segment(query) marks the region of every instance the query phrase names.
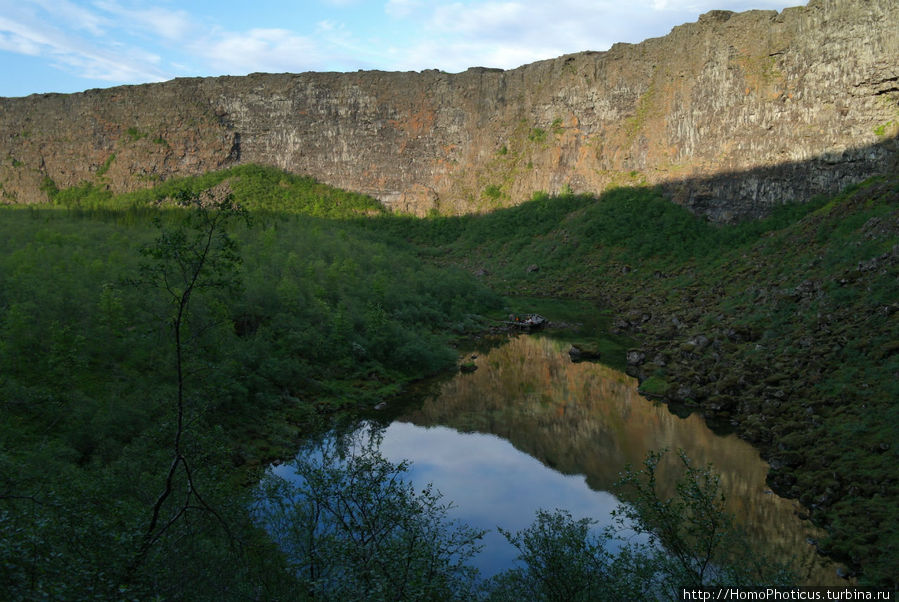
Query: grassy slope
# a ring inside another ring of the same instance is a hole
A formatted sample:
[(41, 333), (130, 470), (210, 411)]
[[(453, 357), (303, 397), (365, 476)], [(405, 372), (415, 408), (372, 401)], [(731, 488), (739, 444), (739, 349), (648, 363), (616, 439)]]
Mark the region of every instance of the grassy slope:
[[(108, 374), (142, 392), (158, 389), (145, 381), (167, 382), (164, 295), (122, 284), (137, 274), (141, 247), (152, 243), (161, 230), (178, 229), (183, 213), (166, 202), (172, 195), (210, 190), (232, 193), (236, 202), (250, 209), (251, 225), (234, 224), (230, 233), (240, 246), (242, 292), (227, 299), (198, 300), (195, 310), (220, 313), (210, 334), (219, 337), (202, 350), (221, 371), (217, 404), (231, 407), (225, 422), (238, 428), (247, 418), (241, 409), (247, 402), (303, 420), (318, 410), (327, 414), (342, 406), (373, 405), (407, 381), (455, 364), (455, 356), (447, 345), (451, 336), (482, 327), (473, 311), (494, 308), (500, 300), (464, 271), (423, 265), (412, 248), (371, 232), (360, 231), (347, 218), (384, 214), (383, 207), (372, 198), (343, 191), (270, 168), (246, 166), (193, 178), (174, 180), (149, 190), (117, 196), (86, 185), (57, 192), (58, 207), (9, 208), (3, 211), (0, 271), (0, 324), (0, 366), (6, 367), (0, 384), (34, 391), (64, 389), (67, 395), (104, 396), (109, 389)], [(254, 456), (271, 454), (276, 447), (246, 451)], [(265, 429), (265, 420), (251, 420), (250, 429)], [(85, 444), (88, 457), (97, 442)]]
[(577, 197), (539, 200), (492, 215), (424, 224), (412, 234), (437, 261), (460, 264), (482, 274), (497, 290), (603, 299), (617, 311), (617, 330), (636, 336), (637, 345), (628, 369), (641, 378), (645, 392), (696, 407), (716, 422), (727, 422), (760, 447), (773, 468), (768, 481), (780, 493), (800, 499), (831, 535), (821, 548), (863, 570), (866, 581), (895, 586), (899, 568), (899, 406), (899, 177), (867, 182), (832, 199), (819, 199), (805, 206), (785, 207), (767, 220), (730, 227), (714, 227), (668, 203), (649, 189), (618, 189), (597, 199)]

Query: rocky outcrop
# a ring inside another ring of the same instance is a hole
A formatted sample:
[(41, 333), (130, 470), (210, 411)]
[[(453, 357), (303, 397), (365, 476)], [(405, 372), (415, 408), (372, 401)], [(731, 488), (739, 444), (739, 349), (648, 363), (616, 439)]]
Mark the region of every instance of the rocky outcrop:
[(899, 112), (899, 5), (893, 0), (810, 0), (807, 6), (782, 11), (712, 12), (661, 37), (634, 45), (618, 44), (608, 51), (573, 54), (505, 71), (477, 67), (456, 75), (438, 71), (278, 74), (192, 79), (63, 95), (37, 95), (0, 101), (0, 195), (5, 202), (42, 202), (50, 189), (90, 182), (124, 192), (159, 180), (249, 162), (275, 165), (337, 186), (371, 194), (396, 211), (461, 213), (520, 203), (539, 191), (599, 192), (612, 185), (665, 184), (675, 200), (721, 221), (761, 215), (783, 200), (803, 199), (896, 167)]

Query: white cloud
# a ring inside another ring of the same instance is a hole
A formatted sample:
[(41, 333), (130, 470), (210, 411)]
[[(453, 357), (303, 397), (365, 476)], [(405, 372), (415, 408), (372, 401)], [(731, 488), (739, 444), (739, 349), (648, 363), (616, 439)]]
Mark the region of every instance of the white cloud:
[(0, 17), (0, 49), (31, 56), (37, 56), (41, 54), (42, 50), (49, 45), (49, 39), (38, 31), (20, 23), (6, 18)]
[(385, 55), (399, 68), (416, 69), (434, 67), (456, 72), (472, 66), (512, 68), (534, 61), (586, 50), (606, 50), (615, 42), (634, 42), (667, 34), (673, 26), (696, 19), (700, 13), (720, 8), (738, 11), (754, 8), (782, 8), (789, 1), (779, 0), (635, 0), (624, 3), (619, 0), (598, 0), (590, 3), (579, 0), (556, 0), (551, 3), (538, 3), (510, 0), (492, 0), (468, 2), (446, 1), (423, 3), (418, 0), (388, 0), (385, 8), (389, 16), (396, 20), (418, 25), (421, 34), (405, 45), (393, 45)]
[(144, 25), (147, 30), (160, 34), (166, 38), (174, 40), (182, 39), (188, 36), (194, 28), (194, 26), (189, 17), (184, 11), (168, 11), (157, 9), (148, 9), (150, 10), (139, 11), (133, 14)]
[(57, 64), (71, 68), (79, 72), (81, 76), (91, 79), (115, 83), (128, 82), (149, 82), (166, 80), (167, 76), (154, 69), (154, 64), (159, 62), (159, 57), (154, 55), (146, 55), (137, 57), (103, 53), (79, 52), (68, 54), (56, 54), (53, 58)]
[(67, 0), (30, 0), (37, 6), (41, 8), (56, 21), (61, 21), (75, 30), (84, 30), (95, 36), (103, 36), (111, 24), (107, 19), (93, 11)]
[(215, 39), (208, 39), (194, 46), (195, 51), (204, 56), (211, 66), (223, 73), (247, 73), (255, 71), (287, 71), (296, 70), (309, 62), (320, 61), (317, 44), (308, 37), (299, 36), (285, 29), (260, 29), (243, 32), (225, 32), (217, 35)]
[(0, 50), (30, 56), (40, 56), (40, 46), (25, 38), (14, 34), (0, 32)]
[(536, 24), (530, 22), (530, 17), (540, 13), (543, 9), (528, 9), (519, 2), (486, 2), (472, 7), (459, 3), (455, 3), (436, 7), (430, 19), (432, 28), (449, 32), (455, 32), (469, 36), (490, 36), (503, 35), (510, 31), (521, 31), (525, 29), (533, 29)]
[(423, 2), (420, 0), (388, 0), (385, 6), (385, 13), (390, 16), (400, 18), (406, 17), (418, 10), (423, 6)]
[[(158, 69), (160, 58), (158, 54), (132, 46), (121, 45), (103, 35), (107, 26), (112, 27), (112, 22), (84, 8), (65, 1), (35, 0), (33, 4), (25, 6), (1, 1), (0, 6), (6, 15), (14, 15), (14, 19), (0, 17), (0, 49), (19, 54), (45, 58), (50, 65), (83, 78), (118, 83), (133, 83), (166, 79), (165, 74)], [(78, 33), (86, 30), (91, 36), (85, 37)]]
[[(550, 5), (508, 1), (502, 2), (490, 1), (469, 5), (458, 2), (428, 5), (423, 11), (420, 4), (414, 18), (423, 25), (421, 36), (407, 47), (393, 46), (389, 55), (399, 63), (397, 67), (418, 69), (434, 67), (450, 71), (459, 71), (471, 66), (511, 68), (534, 61), (582, 50), (606, 48), (616, 38), (604, 35), (604, 31), (618, 29), (619, 25), (611, 22), (609, 11), (592, 4), (587, 8), (573, 6), (572, 0), (566, 0)], [(411, 14), (395, 11), (396, 18), (406, 18)], [(391, 0), (405, 7), (405, 0)]]
[(322, 20), (324, 21), (319, 21), (316, 25), (317, 30), (321, 32), (331, 32), (341, 28), (341, 25), (332, 20)]
[(191, 20), (190, 14), (183, 10), (169, 10), (159, 7), (153, 7), (146, 9), (132, 9), (124, 7), (114, 0), (97, 0), (94, 5), (109, 14), (118, 17), (117, 26), (122, 29), (146, 31), (169, 40), (183, 40), (199, 26)]

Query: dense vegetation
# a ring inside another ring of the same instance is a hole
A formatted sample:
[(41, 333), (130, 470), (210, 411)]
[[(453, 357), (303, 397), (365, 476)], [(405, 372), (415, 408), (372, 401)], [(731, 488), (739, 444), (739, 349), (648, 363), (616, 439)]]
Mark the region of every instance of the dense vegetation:
[[(481, 327), (471, 314), (496, 306), (498, 298), (464, 272), (421, 264), (408, 250), (357, 234), (346, 225), (301, 214), (252, 212), (246, 220), (215, 221), (223, 209), (210, 206), (223, 201), (196, 195), (195, 181), (170, 186), (170, 198), (190, 201), (188, 206), (113, 198), (109, 206), (88, 208), (76, 198), (68, 208), (7, 208), (0, 219), (0, 396), (3, 414), (0, 459), (0, 528), (2, 532), (2, 581), (13, 598), (113, 598), (117, 589), (140, 598), (152, 591), (166, 597), (201, 591), (210, 598), (234, 595), (247, 576), (227, 568), (237, 553), (246, 554), (254, 533), (246, 517), (247, 499), (235, 494), (235, 484), (247, 476), (232, 467), (281, 455), (298, 436), (341, 408), (371, 407), (408, 381), (454, 366), (457, 356), (448, 345), (450, 334)], [(245, 169), (231, 175), (232, 190), (244, 190), (235, 180), (265, 175), (275, 196), (287, 180), (294, 193), (310, 196), (309, 207), (321, 202), (322, 186), (272, 171)], [(189, 558), (210, 563), (208, 571), (188, 571)], [(377, 204), (369, 198), (360, 210), (376, 210)], [(335, 190), (336, 204), (346, 196)]]
[[(899, 567), (899, 449), (895, 444), (899, 423), (895, 401), (899, 395), (899, 180), (876, 179), (833, 198), (782, 208), (768, 219), (729, 227), (713, 226), (665, 200), (653, 189), (617, 189), (595, 197), (541, 195), (518, 207), (475, 217), (417, 219), (387, 215), (375, 201), (268, 168), (245, 166), (117, 197), (89, 184), (62, 191), (47, 183), (55, 207), (3, 207), (0, 218), (0, 579), (13, 599), (290, 597), (287, 563), (249, 517), (248, 467), (286, 452), (299, 435), (314, 431), (338, 412), (372, 407), (411, 380), (455, 366), (451, 337), (477, 331), (504, 306), (498, 294), (601, 298), (618, 312), (617, 330), (635, 336), (639, 346), (627, 358), (646, 392), (694, 407), (758, 443), (772, 463), (771, 483), (778, 491), (799, 498), (831, 535), (822, 547), (862, 571), (861, 581), (894, 586)], [(563, 534), (581, 533), (581, 526), (547, 515), (533, 533), (509, 534), (522, 544), (551, 523)], [(247, 210), (215, 222), (234, 203)], [(200, 256), (211, 261), (188, 279)]]
[(496, 291), (602, 299), (617, 311), (616, 330), (634, 335), (640, 346), (628, 355), (629, 370), (641, 378), (644, 393), (701, 410), (712, 422), (734, 429), (760, 447), (773, 468), (768, 480), (778, 493), (799, 499), (831, 535), (819, 547), (862, 572), (861, 581), (895, 586), (899, 568), (899, 449), (895, 444), (899, 430), (899, 230), (899, 177), (871, 179), (832, 198), (819, 198), (802, 205), (784, 205), (766, 219), (733, 226), (714, 226), (665, 200), (658, 191), (647, 188), (616, 189), (598, 197), (539, 198), (510, 210), (458, 220), (438, 219), (404, 225), (411, 238), (430, 248), (436, 261), (477, 271)]

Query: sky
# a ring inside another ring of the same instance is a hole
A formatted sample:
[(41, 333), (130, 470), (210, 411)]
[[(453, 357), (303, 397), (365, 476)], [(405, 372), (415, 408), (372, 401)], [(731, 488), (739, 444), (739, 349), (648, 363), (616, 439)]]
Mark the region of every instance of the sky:
[(475, 66), (508, 68), (584, 50), (606, 51), (614, 42), (636, 42), (666, 34), (676, 25), (694, 21), (707, 10), (776, 9), (805, 4), (807, 0), (240, 0), (160, 0), (152, 3), (133, 0), (0, 0), (0, 98), (51, 92), (73, 93), (93, 88), (164, 81), (178, 77), (241, 75), (256, 72), (350, 71), (362, 70), (415, 71), (434, 68), (453, 73)]

